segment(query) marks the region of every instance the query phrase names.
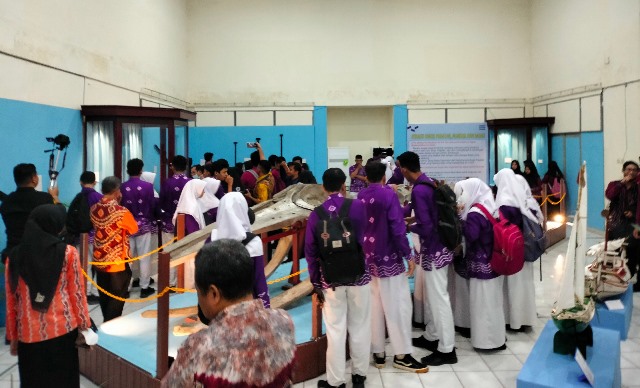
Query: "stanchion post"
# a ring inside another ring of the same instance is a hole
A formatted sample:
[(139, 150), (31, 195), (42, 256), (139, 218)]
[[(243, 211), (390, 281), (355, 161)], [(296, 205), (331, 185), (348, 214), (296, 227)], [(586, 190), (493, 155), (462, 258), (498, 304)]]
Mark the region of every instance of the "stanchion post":
[(312, 323), (311, 321), (312, 328), (312, 339), (317, 339), (322, 336), (322, 315), (320, 306), (317, 295), (313, 293), (312, 300)]
[(87, 264), (89, 261), (88, 255), (89, 249), (88, 237), (88, 233), (82, 233), (80, 236), (80, 244), (79, 248), (80, 248), (79, 254), (81, 262), (81, 265), (83, 269), (88, 269), (87, 273), (90, 277), (91, 275), (91, 271), (87, 268)]
[[(184, 214), (178, 214), (176, 223), (177, 235), (178, 240), (184, 238), (186, 234), (186, 219)], [(185, 268), (183, 263), (177, 266), (177, 287), (184, 288), (184, 276)]]
[[(168, 370), (168, 346), (169, 324), (169, 294), (168, 292), (157, 299), (158, 312), (157, 317), (157, 345), (156, 364), (157, 378), (162, 379)], [(158, 255), (158, 291), (160, 292), (169, 286), (169, 265), (171, 257), (169, 253), (160, 252)]]

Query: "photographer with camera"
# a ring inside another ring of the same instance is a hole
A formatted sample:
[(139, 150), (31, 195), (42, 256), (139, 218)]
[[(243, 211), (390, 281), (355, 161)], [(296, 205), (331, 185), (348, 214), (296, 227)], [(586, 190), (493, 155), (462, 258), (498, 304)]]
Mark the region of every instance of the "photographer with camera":
[(35, 165), (30, 163), (22, 163), (15, 166), (13, 170), (14, 180), (17, 186), (16, 190), (7, 196), (0, 207), (0, 212), (6, 228), (7, 240), (7, 245), (2, 252), (2, 261), (6, 263), (6, 258), (12, 249), (20, 244), (28, 217), (33, 209), (40, 205), (47, 204), (55, 204), (59, 203), (58, 196), (58, 187), (49, 187), (48, 193), (36, 191), (39, 180)]

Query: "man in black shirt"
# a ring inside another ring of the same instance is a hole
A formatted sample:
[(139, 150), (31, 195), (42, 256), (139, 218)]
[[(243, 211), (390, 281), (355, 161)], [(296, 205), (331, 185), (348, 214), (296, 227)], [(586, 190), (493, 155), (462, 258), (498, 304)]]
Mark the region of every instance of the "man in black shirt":
[(0, 208), (0, 212), (5, 225), (7, 237), (7, 245), (2, 252), (2, 261), (4, 263), (11, 250), (21, 242), (26, 222), (32, 210), (38, 206), (44, 204), (58, 203), (58, 187), (50, 188), (48, 193), (36, 191), (35, 188), (38, 184), (39, 180), (35, 165), (28, 163), (22, 163), (15, 166), (13, 172), (15, 182), (17, 186), (16, 191), (11, 193), (4, 199)]

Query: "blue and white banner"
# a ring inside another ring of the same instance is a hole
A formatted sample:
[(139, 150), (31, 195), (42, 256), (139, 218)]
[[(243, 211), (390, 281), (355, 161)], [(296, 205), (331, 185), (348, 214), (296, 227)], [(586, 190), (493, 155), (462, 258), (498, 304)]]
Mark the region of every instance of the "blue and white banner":
[(415, 152), (420, 156), (421, 170), (431, 177), (445, 182), (452, 185), (456, 182), (471, 177), (475, 177), (487, 182), (489, 165), (488, 156), (488, 147), (489, 137), (486, 123), (458, 123), (454, 124), (411, 124), (407, 126), (407, 142), (408, 150)]

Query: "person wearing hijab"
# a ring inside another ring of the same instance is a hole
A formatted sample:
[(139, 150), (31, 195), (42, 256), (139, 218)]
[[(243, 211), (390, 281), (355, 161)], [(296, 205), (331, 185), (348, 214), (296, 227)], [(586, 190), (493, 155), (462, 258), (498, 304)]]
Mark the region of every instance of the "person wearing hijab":
[(203, 212), (203, 216), (205, 221), (205, 224), (208, 225), (216, 221), (219, 203), (220, 201), (217, 195), (221, 186), (221, 181), (211, 177), (206, 177), (202, 179), (206, 183), (204, 195), (200, 198), (199, 203)]
[(521, 175), (523, 174), (520, 164), (518, 160), (512, 160), (511, 164), (511, 168), (515, 174)]
[(85, 293), (85, 289), (78, 252), (75, 248), (63, 242), (60, 237), (67, 214), (63, 205), (39, 205), (31, 213), (26, 223), (22, 241), (9, 255), (6, 272), (7, 324), (7, 337), (11, 344), (10, 349), (11, 355), (17, 355), (21, 387), (80, 387), (78, 350), (75, 346), (79, 331), (87, 330), (91, 325)]
[[(566, 187), (564, 175), (555, 161), (550, 161), (547, 173), (543, 176), (542, 183), (547, 185), (547, 195), (550, 195), (553, 201), (560, 201), (564, 193), (566, 193)], [(556, 204), (548, 203), (547, 214), (552, 214), (560, 210), (560, 204)]]
[(526, 180), (533, 196), (539, 201), (541, 201), (542, 187), (542, 181), (540, 177), (534, 162), (531, 160), (526, 160), (522, 163), (524, 163), (525, 168), (523, 176)]
[(455, 190), (458, 200), (460, 215), (463, 221), (465, 252), (465, 261), (469, 282), (469, 309), (471, 325), (471, 343), (474, 348), (485, 350), (505, 350), (505, 317), (503, 307), (503, 289), (504, 277), (494, 272), (490, 265), (493, 249), (493, 227), (491, 222), (484, 213), (482, 207), (492, 217), (496, 216), (497, 208), (490, 187), (478, 178), (470, 178), (456, 183)]
[[(505, 320), (511, 330), (521, 330), (523, 326), (533, 326), (537, 320), (535, 301), (535, 291), (533, 281), (534, 271), (532, 262), (525, 262), (523, 268), (520, 272), (506, 277), (504, 290), (506, 294), (505, 299)], [(494, 177), (494, 181), (498, 189), (496, 197), (496, 204), (500, 213), (499, 217), (504, 217), (510, 222), (518, 226), (522, 230), (524, 216), (538, 223), (537, 217), (527, 205), (527, 195), (525, 190), (526, 180), (519, 180), (511, 169), (501, 169)]]
[(249, 216), (249, 209), (247, 203), (242, 194), (235, 192), (225, 194), (221, 200), (218, 208), (217, 229), (214, 229), (211, 234), (211, 241), (223, 239), (231, 239), (243, 242), (246, 248), (254, 262), (254, 278), (253, 295), (255, 299), (261, 299), (265, 308), (270, 308), (270, 299), (264, 271), (263, 245), (260, 236), (255, 236), (249, 241), (245, 241), (249, 236), (246, 235), (251, 231), (251, 222)]

